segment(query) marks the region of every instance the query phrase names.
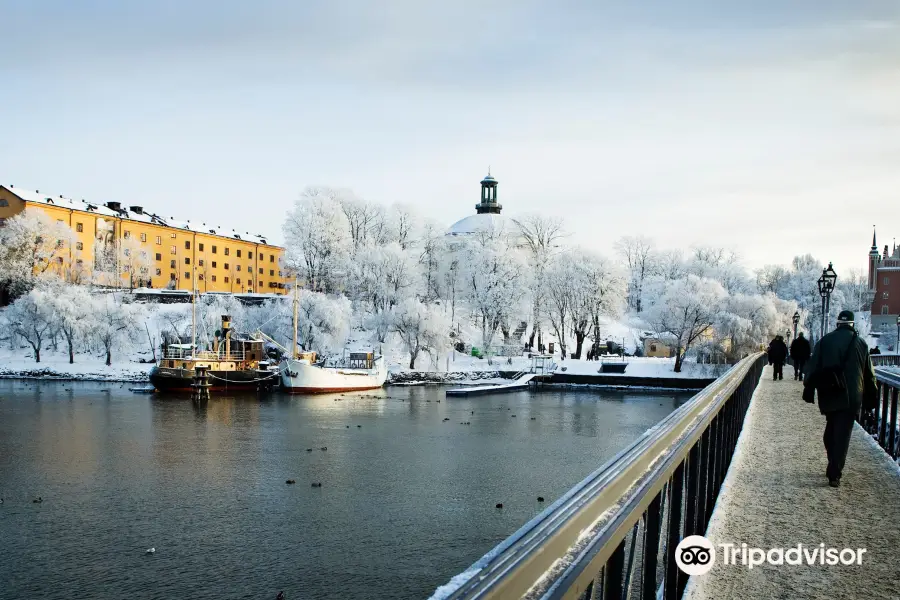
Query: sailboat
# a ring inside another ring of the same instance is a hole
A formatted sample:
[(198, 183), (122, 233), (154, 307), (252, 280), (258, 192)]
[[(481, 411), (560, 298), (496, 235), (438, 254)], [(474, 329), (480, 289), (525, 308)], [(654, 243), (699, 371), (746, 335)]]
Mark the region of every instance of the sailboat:
[(383, 356), (376, 356), (374, 352), (348, 352), (340, 364), (335, 366), (325, 366), (317, 361), (317, 353), (306, 351), (297, 353), (299, 304), (298, 287), (295, 280), (293, 306), (293, 342), (292, 349), (279, 365), (282, 388), (289, 393), (304, 393), (308, 394), (367, 390), (381, 388), (386, 381), (387, 371)]

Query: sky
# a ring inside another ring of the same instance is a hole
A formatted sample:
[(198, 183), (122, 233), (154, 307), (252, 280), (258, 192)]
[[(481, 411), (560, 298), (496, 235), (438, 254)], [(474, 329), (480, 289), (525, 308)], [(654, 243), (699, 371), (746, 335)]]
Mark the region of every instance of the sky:
[(254, 1), (0, 0), (0, 81), (0, 183), (101, 202), (137, 203), (164, 216), (222, 224), (279, 239), (284, 215), (307, 185), (351, 187), (358, 196), (384, 204), (403, 203), (447, 225), (473, 212), (487, 168), (499, 180), (498, 197), (508, 216), (539, 212), (564, 218), (571, 242), (607, 253), (622, 235), (648, 235), (662, 248), (714, 245), (735, 249), (750, 269), (808, 252), (842, 270), (865, 267), (874, 224), (882, 245), (900, 234), (900, 7), (898, 0), (758, 0), (751, 2), (672, 0), (458, 0), (442, 3), (410, 0)]

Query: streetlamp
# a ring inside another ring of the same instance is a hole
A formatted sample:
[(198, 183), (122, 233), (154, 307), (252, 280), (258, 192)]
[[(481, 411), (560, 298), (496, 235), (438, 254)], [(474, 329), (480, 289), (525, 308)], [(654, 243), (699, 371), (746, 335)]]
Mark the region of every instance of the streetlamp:
[(822, 315), (820, 331), (820, 338), (824, 337), (827, 320), (827, 316), (830, 306), (830, 296), (833, 291), (837, 276), (832, 267), (832, 263), (829, 263), (828, 268), (824, 269), (820, 278), (817, 280), (818, 290), (822, 299)]
[(796, 339), (797, 335), (797, 329), (800, 318), (799, 312), (797, 310), (792, 317), (793, 329), (793, 339)]

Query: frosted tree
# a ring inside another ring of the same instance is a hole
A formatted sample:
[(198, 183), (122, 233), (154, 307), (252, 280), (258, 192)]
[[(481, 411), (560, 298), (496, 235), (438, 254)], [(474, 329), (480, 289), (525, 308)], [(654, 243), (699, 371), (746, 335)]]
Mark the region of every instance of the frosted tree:
[(655, 253), (653, 241), (643, 236), (624, 236), (615, 243), (615, 249), (624, 262), (629, 272), (629, 305), (639, 314), (643, 309), (643, 301), (644, 285), (647, 278), (653, 274), (655, 267)]
[(29, 290), (41, 279), (62, 277), (65, 273), (65, 264), (72, 254), (76, 242), (74, 232), (65, 224), (54, 220), (41, 211), (27, 211), (8, 219), (0, 229), (0, 285), (5, 285), (13, 297)]
[(301, 290), (299, 300), (298, 342), (306, 351), (315, 351), (321, 354), (325, 354), (344, 344), (348, 332), (348, 326), (351, 316), (351, 307), (350, 302), (345, 296), (330, 296), (317, 292)]
[(768, 264), (755, 271), (757, 289), (761, 294), (770, 293), (779, 295), (784, 292), (784, 287), (791, 275), (789, 269), (781, 265)]
[(442, 313), (434, 307), (426, 305), (414, 298), (407, 298), (394, 309), (393, 328), (398, 334), (403, 344), (410, 356), (409, 368), (414, 370), (416, 358), (423, 352), (427, 352), (435, 361), (440, 353), (449, 345), (449, 339), (450, 323)]
[(466, 241), (463, 251), (464, 258), (458, 264), (469, 304), (479, 318), (482, 332), (482, 344), (486, 350), (490, 348), (497, 329), (507, 328), (510, 318), (521, 313), (522, 305), (530, 284), (526, 260), (514, 246), (509, 238), (495, 232), (489, 232), (483, 236), (474, 236)]
[(545, 292), (545, 311), (558, 340), (563, 359), (567, 358), (567, 343), (569, 331), (569, 326), (573, 318), (572, 312), (573, 296), (571, 287), (576, 276), (575, 269), (572, 263), (571, 256), (563, 255), (558, 257), (548, 265), (543, 278), (543, 285)]
[(394, 242), (383, 246), (369, 247), (357, 255), (352, 268), (353, 275), (351, 288), (356, 299), (369, 313), (369, 326), (375, 330), (377, 340), (383, 343), (390, 330), (391, 309), (404, 298), (414, 296), (419, 278), (418, 264), (410, 254), (402, 249), (399, 243)]
[(593, 334), (594, 343), (598, 344), (601, 338), (600, 325), (601, 318), (606, 317), (614, 318), (620, 316), (627, 298), (627, 284), (625, 276), (613, 263), (601, 255), (589, 252), (579, 251), (574, 254), (572, 264), (571, 302), (572, 328), (576, 343), (575, 358), (581, 358), (584, 341), (589, 334)]
[(697, 246), (693, 249), (693, 255), (687, 265), (687, 271), (699, 277), (712, 279), (719, 282), (729, 294), (739, 293), (747, 291), (751, 286), (747, 279), (746, 274), (740, 263), (740, 257), (733, 251), (725, 248), (710, 246)]
[(49, 290), (49, 299), (56, 321), (57, 331), (65, 338), (70, 365), (74, 363), (75, 349), (76, 344), (87, 336), (90, 326), (91, 297), (86, 288), (79, 285), (62, 285), (53, 285)]
[(391, 240), (399, 244), (403, 250), (409, 250), (414, 246), (416, 246), (422, 233), (422, 224), (418, 214), (414, 208), (404, 204), (395, 204), (389, 210), (387, 214), (387, 221), (390, 233)]
[(719, 345), (730, 347), (731, 358), (739, 358), (764, 346), (778, 334), (784, 334), (790, 327), (790, 319), (797, 307), (795, 302), (782, 300), (770, 293), (761, 295), (749, 294), (736, 294), (727, 298), (714, 326)]
[(428, 303), (442, 298), (443, 283), (441, 276), (441, 266), (449, 252), (443, 227), (433, 222), (426, 222), (422, 227), (421, 236), (419, 242), (418, 263), (422, 279), (422, 297)]
[(344, 268), (352, 246), (350, 227), (341, 205), (339, 192), (328, 188), (310, 187), (305, 190), (288, 215), (283, 227), (286, 245), (285, 260), (286, 266), (299, 274), (309, 289), (318, 290), (327, 290), (335, 288), (338, 272)]
[(146, 248), (139, 240), (133, 237), (118, 241), (116, 250), (118, 261), (118, 267), (121, 271), (121, 275), (127, 278), (129, 283), (129, 289), (133, 289), (150, 279), (150, 271), (153, 261)]
[(4, 318), (10, 331), (16, 336), (26, 341), (33, 350), (35, 362), (40, 364), (43, 345), (52, 334), (56, 325), (57, 318), (52, 301), (52, 295), (44, 286), (39, 286), (32, 289), (26, 294), (18, 298), (4, 313)]
[(390, 237), (388, 218), (384, 207), (357, 197), (351, 190), (332, 190), (332, 197), (337, 203), (344, 215), (347, 222), (352, 248), (354, 254), (367, 245), (386, 243)]
[(675, 337), (676, 351), (674, 371), (681, 372), (685, 356), (700, 337), (710, 332), (719, 315), (725, 308), (723, 304), (727, 294), (719, 282), (691, 274), (682, 279), (669, 282), (664, 286), (662, 294), (655, 298), (646, 316), (647, 321), (655, 327), (658, 333), (670, 333)]
[(103, 348), (106, 356), (105, 364), (110, 367), (112, 363), (113, 352), (119, 350), (140, 333), (138, 317), (139, 310), (135, 305), (123, 303), (119, 296), (109, 293), (95, 296), (92, 303), (92, 314), (90, 320), (90, 325), (93, 336)]
[(532, 328), (528, 344), (533, 347), (536, 337), (539, 345), (541, 342), (541, 317), (544, 312), (544, 279), (546, 271), (553, 258), (560, 250), (561, 245), (566, 235), (562, 220), (538, 214), (531, 214), (514, 221), (522, 241), (522, 245), (527, 254), (532, 273)]

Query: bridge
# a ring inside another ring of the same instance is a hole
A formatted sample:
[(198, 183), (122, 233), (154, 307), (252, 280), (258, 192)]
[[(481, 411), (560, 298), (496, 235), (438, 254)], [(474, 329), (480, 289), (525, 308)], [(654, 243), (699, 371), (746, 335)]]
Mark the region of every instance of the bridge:
[[(434, 599), (643, 599), (900, 598), (900, 490), (898, 400), (900, 373), (897, 356), (874, 357), (880, 402), (875, 412), (858, 414), (840, 489), (828, 487), (822, 435), (825, 422), (817, 407), (801, 400), (802, 384), (791, 380), (775, 381), (763, 353), (746, 358), (594, 472), (466, 570), (435, 591)], [(676, 561), (678, 542), (691, 535), (704, 535), (712, 544), (714, 555), (705, 574), (688, 575)]]

